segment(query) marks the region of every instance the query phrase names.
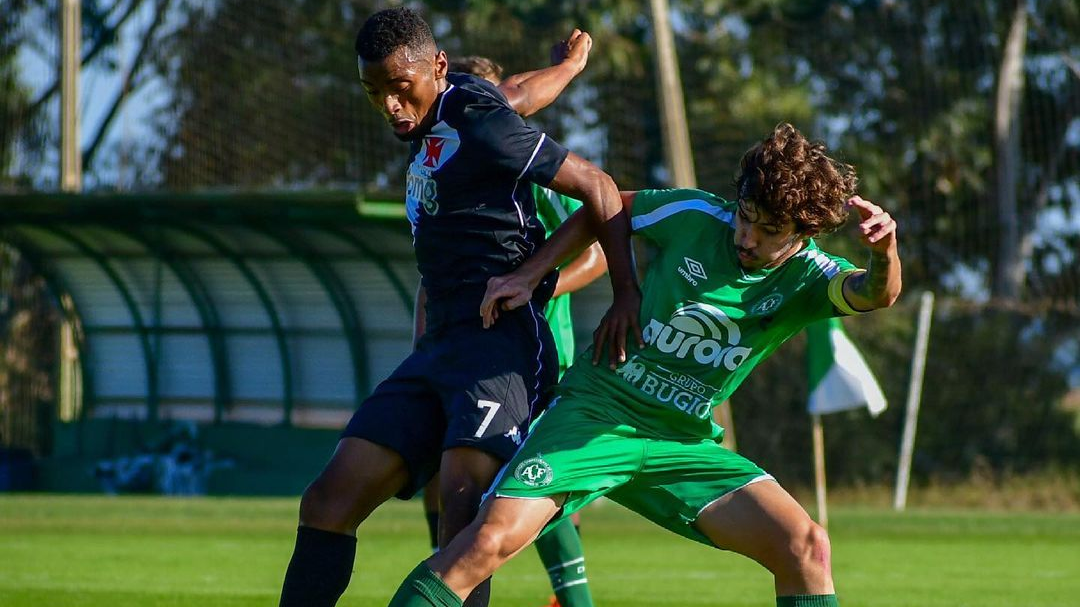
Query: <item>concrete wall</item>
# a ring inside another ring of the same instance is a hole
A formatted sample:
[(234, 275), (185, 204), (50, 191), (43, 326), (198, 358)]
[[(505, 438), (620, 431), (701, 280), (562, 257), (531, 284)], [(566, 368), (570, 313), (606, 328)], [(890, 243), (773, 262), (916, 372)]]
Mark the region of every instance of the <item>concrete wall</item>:
[[(338, 438), (337, 430), (263, 426), (251, 424), (226, 423), (197, 426), (194, 440), (182, 439), (199, 453), (210, 454), (209, 461), (214, 463), (207, 477), (206, 492), (212, 495), (298, 495), (315, 476), (332, 454)], [(97, 476), (100, 462), (115, 462), (119, 459), (155, 453), (166, 454), (176, 447), (177, 426), (163, 423), (153, 427), (144, 422), (96, 419), (80, 423), (56, 424), (54, 456), (35, 462), (33, 486), (35, 490), (61, 492), (102, 492), (102, 484)]]

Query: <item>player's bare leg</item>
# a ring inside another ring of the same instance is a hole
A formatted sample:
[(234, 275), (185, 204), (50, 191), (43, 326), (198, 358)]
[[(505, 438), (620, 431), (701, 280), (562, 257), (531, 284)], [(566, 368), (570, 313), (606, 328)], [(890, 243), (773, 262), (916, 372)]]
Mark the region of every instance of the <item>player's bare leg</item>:
[[(776, 481), (766, 480), (749, 485), (727, 495), (705, 508), (695, 523), (696, 528), (709, 538), (716, 546), (739, 553), (754, 559), (773, 572), (777, 597), (830, 597), (835, 605), (835, 591), (831, 574), (830, 544), (826, 531), (814, 522), (800, 505)], [(811, 604), (829, 604), (827, 601)]]
[(440, 508), (439, 485), (439, 476), (437, 473), (423, 489), (423, 496), (422, 500), (424, 513), (428, 527), (430, 544), (433, 552), (437, 550), (439, 546), (439, 512)]
[(378, 506), (401, 490), (407, 480), (406, 464), (396, 452), (362, 439), (346, 437), (340, 440), (330, 461), (317, 478), (304, 492), (301, 501), (296, 546), (285, 577), (280, 602), (281, 607), (326, 607), (334, 605), (349, 583), (355, 555), (355, 530)]
[(404, 462), (396, 452), (363, 439), (347, 437), (340, 440), (331, 460), (317, 478), (304, 490), (300, 507), (300, 524), (328, 531), (355, 535), (356, 528), (369, 516), (374, 509), (401, 490), (407, 480), (407, 470)]
[[(580, 514), (575, 512), (569, 519), (562, 522), (560, 526), (535, 542), (539, 556), (551, 581), (554, 593), (549, 600), (545, 607), (593, 607), (592, 598), (584, 572), (584, 564), (578, 527), (580, 523)], [(433, 552), (439, 548), (440, 492), (439, 475), (435, 475), (424, 488), (423, 497), (423, 507), (428, 526)], [(454, 500), (456, 496), (452, 495), (446, 498)], [(473, 598), (477, 597), (475, 592)]]
[(460, 601), (487, 579), (504, 563), (529, 545), (558, 510), (560, 504), (551, 498), (529, 499), (494, 497), (485, 503), (476, 519), (461, 531), (449, 544), (414, 570), (401, 586), (390, 603), (391, 607), (417, 607), (435, 605), (453, 604), (455, 598)]
[[(439, 544), (440, 550), (445, 548), (455, 536), (475, 518), (483, 494), (490, 486), (503, 462), (488, 453), (476, 449), (463, 447), (450, 449), (444, 452), (441, 460), (439, 478), (439, 500), (442, 505), (439, 516)], [(490, 583), (482, 583), (467, 601), (466, 605), (477, 607), (487, 605), (490, 593)]]

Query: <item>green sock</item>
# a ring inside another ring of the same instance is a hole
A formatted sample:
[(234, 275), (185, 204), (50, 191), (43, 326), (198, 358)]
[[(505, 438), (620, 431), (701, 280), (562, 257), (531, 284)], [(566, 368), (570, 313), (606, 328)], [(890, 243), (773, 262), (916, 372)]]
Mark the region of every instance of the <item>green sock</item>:
[(462, 601), (423, 561), (407, 576), (390, 602), (388, 607), (462, 607)]
[(807, 595), (777, 596), (776, 601), (777, 607), (838, 607), (839, 603), (835, 594), (827, 595)]
[(562, 607), (593, 607), (593, 602), (587, 581), (583, 551), (579, 535), (571, 520), (566, 518), (538, 538), (535, 542), (540, 558), (548, 572), (553, 590)]

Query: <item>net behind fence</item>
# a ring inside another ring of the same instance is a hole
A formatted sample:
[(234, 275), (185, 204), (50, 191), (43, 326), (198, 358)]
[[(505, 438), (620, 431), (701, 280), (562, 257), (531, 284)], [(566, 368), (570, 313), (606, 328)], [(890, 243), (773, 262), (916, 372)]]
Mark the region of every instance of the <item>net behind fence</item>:
[[(1065, 0), (1031, 0), (1014, 12), (1012, 3), (986, 0), (970, 3), (860, 1), (694, 1), (671, 2), (697, 175), (702, 186), (726, 195), (741, 152), (783, 119), (826, 141), (859, 169), (863, 194), (886, 205), (902, 219), (909, 281), (931, 284), (976, 301), (1019, 299), (1060, 308), (1077, 308), (1080, 180), (1080, 9)], [(102, 0), (83, 3), (81, 145), (88, 190), (356, 189), (370, 198), (400, 199), (405, 151), (366, 102), (357, 76), (352, 46), (355, 33), (368, 14), (386, 2)], [(665, 185), (656, 83), (649, 13), (637, 2), (473, 2), (419, 4), (447, 53), (488, 55), (512, 73), (546, 65), (549, 45), (580, 25), (596, 38), (590, 66), (563, 97), (534, 121), (607, 169), (625, 189)], [(57, 190), (59, 168), (59, 28), (53, 3), (13, 0), (0, 22), (0, 188), (7, 192)], [(1011, 61), (1017, 61), (1015, 111), (1001, 104)]]

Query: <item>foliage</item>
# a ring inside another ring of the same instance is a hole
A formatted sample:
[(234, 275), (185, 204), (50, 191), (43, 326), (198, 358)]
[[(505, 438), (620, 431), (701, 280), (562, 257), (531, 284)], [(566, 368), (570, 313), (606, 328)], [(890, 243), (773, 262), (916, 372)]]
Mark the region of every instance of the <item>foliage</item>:
[[(916, 482), (955, 481), (977, 473), (998, 479), (1057, 466), (1076, 470), (1080, 460), (1080, 447), (1074, 413), (1062, 407), (1069, 392), (1066, 370), (1055, 363), (1063, 345), (1077, 340), (1075, 316), (1032, 314), (940, 304), (932, 322), (916, 437), (913, 476)], [(846, 328), (876, 374), (890, 406), (878, 419), (871, 419), (864, 409), (824, 416), (827, 469), (831, 485), (852, 485), (888, 482), (895, 478), (900, 440), (903, 429), (917, 309), (906, 305), (847, 321)], [(739, 449), (784, 481), (802, 485), (813, 484), (813, 471), (810, 422), (806, 409), (805, 339), (799, 335), (753, 372), (732, 398)]]
[(48, 451), (52, 442), (50, 431), (56, 397), (57, 355), (55, 340), (59, 318), (44, 280), (16, 250), (0, 244), (0, 452), (6, 449), (17, 449), (41, 455)]
[(5, 2), (4, 10), (0, 11), (0, 190), (12, 185), (8, 181), (18, 181), (10, 178), (13, 167), (15, 151), (19, 134), (25, 120), (29, 103), (29, 93), (21, 82), (17, 56), (22, 39), (18, 20), (29, 0), (11, 0)]

